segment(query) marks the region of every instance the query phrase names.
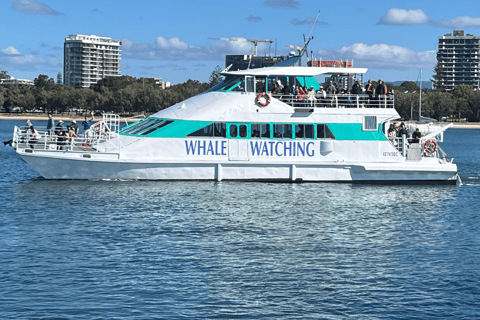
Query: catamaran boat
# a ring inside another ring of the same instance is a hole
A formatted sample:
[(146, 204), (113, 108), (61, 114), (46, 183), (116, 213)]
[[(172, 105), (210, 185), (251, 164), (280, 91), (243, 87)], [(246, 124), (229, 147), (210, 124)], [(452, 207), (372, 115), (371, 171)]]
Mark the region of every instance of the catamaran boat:
[[(14, 128), (13, 145), (18, 155), (42, 176), (47, 179), (190, 180), (227, 180), (311, 182), (412, 183), (433, 183), (456, 184), (457, 167), (439, 147), (435, 137), (447, 128), (442, 128), (423, 137), (416, 143), (409, 142), (409, 137), (388, 138), (387, 130), (391, 122), (400, 118), (394, 107), (394, 95), (384, 95), (376, 97), (365, 95), (334, 94), (328, 95), (320, 91), (319, 79), (326, 76), (335, 77), (364, 74), (368, 69), (362, 68), (296, 67), (273, 67), (235, 71), (223, 70), (224, 80), (207, 91), (121, 128), (119, 116), (107, 114), (89, 130), (77, 137), (61, 138), (54, 132), (38, 129), (38, 135), (34, 137), (30, 130), (20, 127)], [(302, 95), (277, 92), (277, 88), (288, 85), (292, 88), (302, 86), (312, 90)]]

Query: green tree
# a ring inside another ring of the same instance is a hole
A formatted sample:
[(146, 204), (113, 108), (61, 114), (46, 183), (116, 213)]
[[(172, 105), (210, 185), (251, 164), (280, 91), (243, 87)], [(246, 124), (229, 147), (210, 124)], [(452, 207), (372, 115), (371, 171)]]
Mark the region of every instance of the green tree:
[(221, 74), (222, 69), (218, 64), (212, 72), (209, 78), (209, 82), (208, 83), (211, 88), (223, 80), (223, 76)]
[(0, 72), (0, 79), (7, 79), (9, 78), (8, 71), (3, 70), (3, 71)]
[(435, 90), (439, 91), (443, 91), (442, 92), (446, 90), (445, 82), (443, 76), (443, 69), (441, 64), (438, 60), (435, 67), (434, 66), (434, 71), (432, 75), (432, 79), (431, 80), (434, 86)]
[(36, 78), (34, 80), (34, 85), (38, 87), (45, 87), (51, 85), (52, 85), (55, 83), (53, 79), (54, 78), (49, 78), (47, 75), (41, 74)]

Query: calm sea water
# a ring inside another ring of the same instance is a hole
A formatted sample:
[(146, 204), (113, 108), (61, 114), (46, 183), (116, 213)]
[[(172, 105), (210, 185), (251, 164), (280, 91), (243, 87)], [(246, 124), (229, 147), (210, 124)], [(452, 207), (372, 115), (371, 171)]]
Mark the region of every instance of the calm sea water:
[[(0, 319), (437, 319), (480, 319), (480, 130), (451, 130), (446, 133), (442, 147), (458, 164), (463, 186), (390, 186), (335, 184), (270, 184), (266, 183), (45, 181), (17, 157), (11, 147), (0, 147)], [(0, 121), (0, 141), (10, 140), (13, 126), (24, 121)]]

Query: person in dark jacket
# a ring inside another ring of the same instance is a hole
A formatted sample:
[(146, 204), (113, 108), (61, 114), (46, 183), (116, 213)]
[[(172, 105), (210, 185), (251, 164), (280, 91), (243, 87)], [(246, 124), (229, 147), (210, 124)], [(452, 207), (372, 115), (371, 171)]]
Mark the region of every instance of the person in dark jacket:
[(360, 84), (360, 80), (356, 80), (356, 81), (353, 85), (351, 91), (352, 94), (361, 94), (363, 92), (362, 88)]
[(63, 146), (65, 145), (65, 134), (66, 134), (64, 125), (62, 120), (59, 120), (55, 128), (55, 135), (57, 135), (57, 149), (59, 150), (63, 150)]
[(412, 137), (412, 143), (419, 143), (420, 139), (422, 136), (420, 130), (419, 132), (419, 128), (415, 128), (417, 129), (413, 132)]
[(375, 95), (377, 98), (381, 95), (386, 95), (387, 93), (387, 88), (383, 81), (379, 79), (378, 84), (375, 90)]
[(400, 137), (401, 138), (404, 134), (407, 138), (408, 136), (408, 132), (404, 123), (402, 122), (398, 131), (397, 132), (397, 137)]

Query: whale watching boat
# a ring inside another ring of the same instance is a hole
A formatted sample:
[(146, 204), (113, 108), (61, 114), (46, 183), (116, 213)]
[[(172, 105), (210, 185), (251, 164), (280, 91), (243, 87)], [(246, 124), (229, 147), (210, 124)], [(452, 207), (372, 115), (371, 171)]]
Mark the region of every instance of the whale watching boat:
[[(368, 72), (366, 68), (336, 67), (275, 67), (222, 72), (224, 80), (207, 91), (122, 128), (118, 115), (107, 114), (89, 130), (75, 138), (61, 138), (56, 133), (39, 128), (33, 133), (25, 127), (14, 127), (13, 145), (18, 155), (42, 176), (47, 179), (192, 180), (228, 180), (312, 182), (413, 183), (433, 183), (456, 184), (457, 167), (439, 146), (437, 138), (448, 126), (441, 127), (415, 142), (407, 136), (389, 138), (387, 132), (392, 122), (401, 118), (394, 107), (394, 95), (371, 96), (362, 94), (324, 94), (318, 79), (322, 78), (344, 86), (343, 79)], [(312, 90), (304, 94), (276, 91), (279, 87), (291, 87), (302, 86)]]

